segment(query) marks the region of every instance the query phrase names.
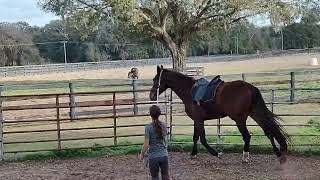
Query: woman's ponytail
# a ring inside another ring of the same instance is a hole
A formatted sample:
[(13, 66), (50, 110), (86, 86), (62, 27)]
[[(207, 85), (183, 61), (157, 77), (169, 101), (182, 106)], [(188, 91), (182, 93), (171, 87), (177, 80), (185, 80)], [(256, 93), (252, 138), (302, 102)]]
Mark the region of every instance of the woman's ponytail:
[(155, 105), (154, 105), (150, 107), (150, 116), (151, 116), (153, 120), (153, 124), (156, 132), (158, 136), (158, 139), (163, 139), (163, 133), (161, 125), (161, 122), (159, 120), (159, 116), (161, 115), (161, 111), (159, 107)]

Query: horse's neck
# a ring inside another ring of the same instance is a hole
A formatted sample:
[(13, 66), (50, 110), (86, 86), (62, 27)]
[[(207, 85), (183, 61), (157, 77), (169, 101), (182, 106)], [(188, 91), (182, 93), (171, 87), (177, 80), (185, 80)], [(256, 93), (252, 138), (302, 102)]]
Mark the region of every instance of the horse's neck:
[(171, 81), (168, 85), (177, 95), (184, 103), (191, 101), (192, 101), (191, 92), (192, 86), (194, 85), (194, 81), (191, 79), (188, 78), (184, 79), (180, 79), (173, 81)]

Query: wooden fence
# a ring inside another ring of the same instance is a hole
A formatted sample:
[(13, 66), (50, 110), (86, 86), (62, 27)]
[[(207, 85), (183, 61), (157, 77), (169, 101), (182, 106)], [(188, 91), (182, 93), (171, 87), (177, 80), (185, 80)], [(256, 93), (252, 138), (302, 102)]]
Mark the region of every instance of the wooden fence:
[[(54, 109), (56, 113), (56, 118), (19, 120), (6, 120), (6, 116), (1, 116), (1, 146), (1, 158), (2, 160), (5, 154), (12, 154), (31, 152), (51, 151), (71, 149), (77, 149), (80, 147), (69, 147), (67, 148), (62, 146), (63, 142), (79, 140), (108, 139), (113, 139), (113, 144), (106, 145), (101, 147), (118, 146), (118, 138), (135, 137), (143, 136), (143, 131), (139, 133), (122, 135), (118, 133), (118, 128), (139, 127), (144, 127), (147, 123), (137, 123), (130, 125), (119, 125), (118, 122), (120, 118), (144, 117), (149, 115), (147, 113), (133, 114), (117, 114), (118, 107), (125, 105), (147, 105), (155, 103), (149, 101), (139, 102), (133, 102), (133, 99), (117, 99), (116, 95), (120, 93), (133, 93), (131, 91), (122, 92), (118, 91), (112, 92), (101, 92), (65, 94), (33, 95), (35, 96), (12, 96), (2, 97), (3, 103), (9, 101), (19, 101), (38, 98), (44, 99), (47, 98), (55, 98), (55, 105), (16, 106), (1, 106), (1, 114), (10, 111), (18, 113), (19, 111), (31, 109), (40, 111), (47, 109)], [(107, 115), (96, 117), (88, 117), (72, 119), (68, 117), (61, 117), (61, 110), (64, 108), (70, 108), (69, 104), (61, 103), (60, 100), (71, 95), (94, 95), (98, 94), (112, 94), (112, 100), (81, 103), (76, 103), (75, 108), (86, 107), (91, 107), (102, 106), (106, 107), (111, 106), (113, 112), (111, 115)], [(172, 136), (192, 136), (191, 132), (186, 134), (173, 133), (173, 130), (177, 127), (193, 127), (192, 121), (188, 124), (178, 124), (173, 122), (173, 116), (181, 116), (181, 111), (174, 111), (173, 108), (182, 102), (173, 99), (172, 93), (167, 93), (160, 103), (165, 106), (164, 114), (168, 125), (170, 143), (182, 143), (172, 141)], [(108, 135), (89, 137), (62, 137), (61, 134), (68, 131), (91, 130), (96, 129), (113, 130), (112, 135)], [(99, 120), (97, 119), (104, 120), (109, 119), (114, 120), (112, 124), (104, 126), (84, 127), (76, 127), (62, 128), (61, 124), (72, 121), (77, 122), (82, 121)], [(23, 134), (25, 135), (33, 133), (48, 133), (51, 132), (56, 132), (56, 138), (46, 139), (8, 140), (3, 137), (15, 134)], [(57, 143), (56, 148), (30, 149), (6, 150), (6, 146), (11, 145), (42, 143), (51, 143), (53, 142)], [(16, 130), (13, 131), (3, 127), (9, 127), (13, 125), (18, 126), (24, 126), (31, 123), (41, 123), (55, 124), (54, 128), (50, 129)], [(218, 141), (213, 144), (226, 145), (228, 144), (221, 142), (221, 136), (241, 136), (238, 134), (225, 134), (221, 133), (221, 127), (232, 126), (236, 126), (233, 124), (224, 124), (218, 119), (216, 125), (207, 125), (217, 127), (217, 131), (215, 135)], [(308, 127), (312, 126), (316, 127), (320, 127), (320, 124), (285, 124), (284, 126)], [(311, 116), (320, 117), (320, 114), (278, 114), (281, 116)], [(270, 103), (272, 112), (274, 104), (296, 104), (300, 102), (275, 102), (271, 101)], [(320, 146), (320, 144), (304, 143), (306, 144), (295, 144), (295, 146)], [(308, 134), (304, 135), (298, 134), (292, 134), (289, 136), (320, 136), (319, 134)], [(315, 101), (304, 101), (304, 103), (315, 103)], [(263, 136), (263, 134), (255, 134), (251, 136)], [(320, 88), (314, 88), (311, 90), (320, 91)], [(81, 147), (81, 149), (93, 148), (89, 146), (87, 147)], [(149, 90), (140, 90), (139, 92), (145, 92)], [(248, 125), (252, 127), (257, 125)]]
[[(149, 89), (141, 90), (90, 92), (82, 93), (70, 91), (69, 93), (59, 93), (39, 95), (31, 95), (1, 96), (0, 127), (0, 159), (3, 159), (5, 154), (14, 154), (30, 152), (52, 151), (70, 149), (87, 149), (93, 146), (82, 147), (76, 146), (69, 147), (62, 144), (72, 141), (80, 141), (102, 139), (107, 139), (112, 140), (112, 144), (105, 144), (100, 147), (124, 145), (118, 142), (118, 138), (143, 137), (143, 132), (141, 129), (147, 124), (144, 122), (139, 122), (128, 125), (118, 121), (124, 118), (130, 119), (147, 117), (148, 113), (144, 111), (135, 112), (132, 107), (147, 106), (154, 103), (143, 96), (134, 99), (134, 94), (141, 93), (141, 95), (148, 93)], [(280, 105), (308, 103), (319, 104), (320, 100), (315, 97), (299, 98), (296, 91), (307, 91), (319, 93), (320, 87), (300, 87), (298, 83), (319, 83), (319, 76), (311, 77), (309, 75), (320, 73), (316, 70), (308, 70), (310, 71), (271, 73), (240, 74), (224, 76), (227, 78), (232, 78), (237, 77), (249, 81), (251, 77), (257, 78), (262, 77), (262, 81), (250, 82), (258, 86), (265, 85), (267, 86), (261, 89), (264, 94), (269, 94), (271, 98), (266, 101), (272, 112), (274, 109), (274, 105)], [(186, 124), (181, 124), (173, 122), (173, 117), (179, 118), (182, 114), (182, 109), (177, 107), (182, 103), (172, 93), (166, 92), (160, 103), (164, 107), (163, 111), (168, 125), (170, 143), (181, 143), (179, 142), (174, 142), (172, 137), (177, 136), (188, 136), (193, 135), (190, 133), (174, 133), (174, 129), (178, 127), (189, 127), (193, 126), (191, 122)], [(95, 116), (73, 117), (71, 114), (73, 108), (77, 113), (79, 108), (99, 107), (104, 108), (99, 112), (110, 112)], [(217, 123), (208, 125), (210, 127), (216, 127), (217, 132), (213, 134), (217, 139), (215, 144), (224, 145), (228, 144), (221, 141), (221, 137), (226, 136), (241, 136), (238, 134), (225, 134), (221, 132), (221, 127), (231, 127), (236, 125), (222, 123), (217, 119)], [(27, 110), (36, 111), (41, 114), (49, 110), (53, 111), (53, 117), (24, 119), (16, 118), (7, 118), (23, 114)], [(89, 131), (91, 130), (102, 130), (105, 132), (113, 132), (110, 134), (103, 134), (98, 136), (76, 137), (61, 136), (65, 133), (73, 131)], [(98, 125), (87, 127), (77, 127), (74, 123), (81, 122), (90, 122), (88, 121), (100, 120), (104, 122), (111, 120), (109, 124)], [(28, 144), (31, 146), (38, 143), (52, 143), (56, 146), (25, 149), (23, 145)], [(277, 101), (276, 92), (289, 91), (289, 100)], [(140, 128), (140, 130), (136, 133), (125, 134), (119, 133), (119, 128)], [(320, 117), (320, 114), (278, 114), (281, 116)], [(305, 124), (285, 124), (285, 126), (308, 127), (320, 127), (320, 124)], [(281, 80), (272, 80), (266, 81), (266, 77), (275, 75), (280, 76), (288, 76), (289, 80), (285, 79)], [(50, 128), (40, 128), (36, 127), (30, 130), (24, 128), (33, 124), (37, 124), (41, 123), (45, 127), (50, 125)], [(29, 135), (36, 133), (56, 134), (49, 138), (42, 138), (35, 135)], [(304, 144), (295, 144), (295, 146), (319, 146), (319, 143), (306, 143)], [(291, 136), (305, 136), (318, 137), (318, 134), (291, 134)], [(88, 98), (84, 101), (79, 102), (74, 99), (79, 96), (84, 96)], [(46, 103), (24, 104), (27, 100), (28, 103), (38, 100)], [(20, 149), (8, 148), (9, 145), (18, 147), (20, 144)], [(15, 135), (23, 136), (22, 140), (16, 139)], [(289, 87), (275, 87), (275, 85), (286, 85)], [(297, 80), (296, 76), (303, 76), (301, 80)], [(99, 95), (95, 100), (91, 100), (95, 95)], [(252, 136), (263, 136), (263, 134), (255, 134)], [(68, 127), (64, 127), (66, 123), (70, 123)], [(133, 97), (128, 98), (128, 94), (133, 95)], [(122, 109), (130, 109), (127, 111), (122, 111)], [(48, 99), (54, 99), (48, 103)], [(254, 123), (248, 126), (256, 126)], [(304, 78), (306, 74), (309, 78)], [(30, 138), (24, 139), (30, 136)]]
[[(66, 149), (62, 146), (62, 142), (75, 140), (94, 139), (113, 139), (113, 146), (118, 146), (117, 138), (122, 137), (128, 137), (126, 136), (117, 135), (117, 128), (126, 127), (132, 127), (143, 126), (146, 124), (123, 125), (117, 125), (117, 118), (140, 117), (146, 116), (146, 114), (118, 115), (117, 112), (117, 107), (122, 105), (133, 105), (133, 99), (116, 99), (116, 93), (132, 93), (132, 91), (115, 91), (113, 92), (109, 92), (79, 93), (37, 95), (29, 96), (12, 96), (2, 97), (3, 102), (12, 102), (23, 101), (33, 99), (41, 99), (54, 98), (56, 103), (52, 104), (26, 105), (10, 106), (1, 106), (1, 114), (11, 111), (17, 112), (25, 110), (36, 110), (40, 111), (50, 109), (55, 110), (55, 118), (19, 120), (6, 120), (5, 116), (1, 118), (1, 135), (0, 137), (13, 134), (21, 134), (51, 132), (56, 132), (56, 138), (45, 140), (35, 140), (31, 139), (23, 141), (8, 141), (4, 138), (1, 138), (1, 160), (3, 157), (3, 153), (10, 153), (33, 152), (60, 150)], [(61, 117), (61, 111), (62, 109), (71, 107), (69, 103), (61, 103), (60, 100), (66, 97), (85, 95), (98, 95), (96, 94), (102, 95), (111, 94), (112, 96), (111, 100), (99, 101), (92, 101), (80, 103), (76, 103), (73, 108), (88, 107), (97, 107), (101, 106), (108, 107), (112, 107), (113, 112), (111, 115), (107, 115), (91, 118), (86, 117), (78, 118)], [(92, 129), (113, 129), (113, 135), (95, 137), (79, 138), (62, 138), (61, 133), (66, 131), (87, 130)], [(96, 120), (113, 119), (113, 124), (108, 126), (72, 128), (61, 128), (61, 123), (72, 121), (76, 122), (81, 121), (87, 121), (92, 119)], [(34, 143), (44, 143), (47, 142), (57, 142), (57, 148), (49, 149), (26, 150), (6, 151), (5, 149), (5, 145)], [(4, 130), (4, 127), (12, 125), (24, 125), (32, 123), (41, 123), (39, 122), (51, 124), (53, 123), (57, 125), (52, 129), (21, 130), (13, 131), (8, 131)], [(151, 104), (154, 102), (137, 102), (134, 104)], [(136, 91), (139, 92), (146, 92), (144, 91)], [(140, 136), (139, 134), (134, 136)]]
[[(171, 63), (171, 58), (155, 58), (153, 59), (125, 60), (95, 62), (73, 63), (55, 64), (33, 65), (22, 66), (4, 67), (0, 67), (0, 76), (5, 77), (26, 76), (43, 74), (56, 73), (60, 73), (73, 72), (93, 70), (110, 69), (118, 67), (131, 67), (139, 65), (152, 65), (167, 64)], [(238, 55), (225, 55), (209, 56), (205, 56), (187, 57), (188, 63), (201, 63), (212, 62), (225, 61), (244, 60), (256, 58), (263, 58), (279, 56), (284, 55), (290, 55), (308, 53), (320, 53), (320, 48), (308, 48), (306, 49), (298, 49), (280, 50), (265, 52), (260, 54)]]
[[(56, 64), (36, 65), (20, 66), (0, 67), (0, 77), (10, 77), (23, 76), (38, 75), (54, 73), (63, 73), (84, 71), (97, 70), (111, 69), (121, 67), (133, 67), (145, 65), (149, 65), (170, 64), (172, 59), (168, 58), (156, 58), (154, 59), (150, 59), (128, 60), (106, 61), (100, 62), (88, 62), (78, 63)], [(239, 60), (248, 58), (253, 55), (249, 55), (229, 56), (222, 55), (220, 56), (208, 56), (188, 57), (188, 62), (203, 62), (218, 61), (222, 61)]]

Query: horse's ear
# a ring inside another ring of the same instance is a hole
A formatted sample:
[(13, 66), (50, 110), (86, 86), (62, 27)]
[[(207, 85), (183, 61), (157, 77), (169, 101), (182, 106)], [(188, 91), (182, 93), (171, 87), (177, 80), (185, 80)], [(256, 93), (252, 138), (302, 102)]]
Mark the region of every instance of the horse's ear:
[(158, 75), (161, 71), (161, 70), (160, 66), (157, 66), (157, 73)]

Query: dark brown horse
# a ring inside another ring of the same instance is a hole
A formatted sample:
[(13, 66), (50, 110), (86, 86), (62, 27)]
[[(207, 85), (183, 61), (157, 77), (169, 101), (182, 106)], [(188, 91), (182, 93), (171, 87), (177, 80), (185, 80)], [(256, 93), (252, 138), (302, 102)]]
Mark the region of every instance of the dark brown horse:
[[(286, 161), (287, 149), (289, 138), (287, 134), (279, 123), (276, 115), (269, 111), (259, 90), (259, 89), (246, 82), (242, 81), (223, 82), (217, 89), (215, 99), (211, 101), (202, 103), (199, 106), (192, 101), (191, 90), (196, 81), (192, 78), (177, 72), (165, 69), (158, 66), (157, 69), (157, 73), (153, 80), (153, 86), (150, 92), (150, 99), (154, 101), (158, 98), (157, 94), (160, 94), (168, 88), (172, 89), (183, 102), (185, 106), (185, 111), (190, 118), (194, 121), (193, 150), (191, 154), (194, 157), (197, 153), (197, 142), (200, 138), (201, 142), (212, 155), (218, 156), (218, 152), (209, 146), (205, 137), (204, 121), (212, 119), (222, 118), (228, 116), (235, 121), (238, 128), (243, 138), (244, 143), (243, 156), (243, 161), (248, 162), (249, 158), (249, 151), (250, 139), (251, 137), (246, 125), (246, 121), (249, 116), (256, 121), (258, 125), (262, 128), (266, 136), (270, 139), (274, 152), (280, 159), (280, 163), (284, 163)], [(280, 151), (277, 147), (274, 140), (276, 140), (280, 145)]]

